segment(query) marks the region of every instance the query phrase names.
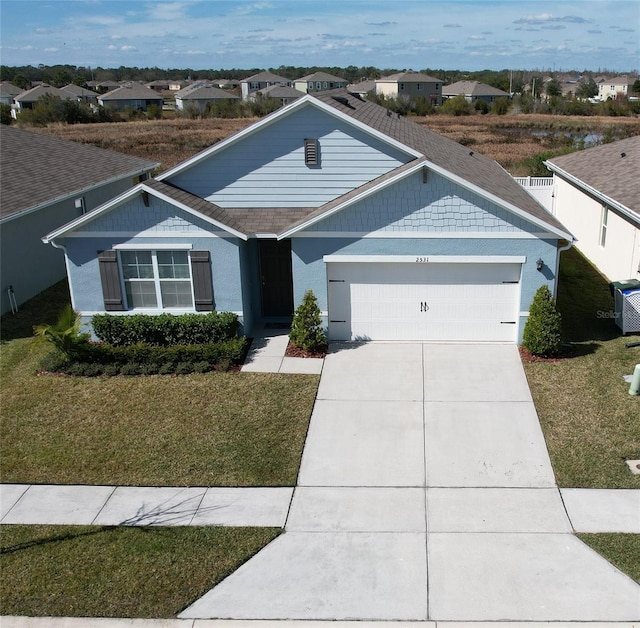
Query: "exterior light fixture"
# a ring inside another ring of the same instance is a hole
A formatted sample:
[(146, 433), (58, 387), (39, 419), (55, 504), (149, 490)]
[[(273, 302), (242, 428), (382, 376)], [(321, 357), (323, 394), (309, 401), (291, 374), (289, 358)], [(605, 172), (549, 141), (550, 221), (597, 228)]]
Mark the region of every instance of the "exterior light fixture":
[(541, 271), (544, 265), (544, 261), (540, 258), (536, 261), (536, 269), (539, 271)]

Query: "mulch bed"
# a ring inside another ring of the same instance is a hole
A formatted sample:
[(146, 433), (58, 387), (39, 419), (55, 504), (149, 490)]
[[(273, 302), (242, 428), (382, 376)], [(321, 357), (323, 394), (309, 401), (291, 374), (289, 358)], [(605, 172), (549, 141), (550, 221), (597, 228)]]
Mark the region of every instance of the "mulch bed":
[(328, 349), (328, 345), (322, 345), (319, 350), (314, 352), (305, 350), (289, 342), (285, 354), (286, 357), (313, 358), (323, 358), (326, 356)]
[(559, 356), (551, 357), (545, 357), (532, 354), (528, 349), (523, 346), (518, 347), (522, 362), (532, 363), (541, 362), (558, 362), (574, 356), (574, 353), (571, 347), (563, 347), (562, 352)]

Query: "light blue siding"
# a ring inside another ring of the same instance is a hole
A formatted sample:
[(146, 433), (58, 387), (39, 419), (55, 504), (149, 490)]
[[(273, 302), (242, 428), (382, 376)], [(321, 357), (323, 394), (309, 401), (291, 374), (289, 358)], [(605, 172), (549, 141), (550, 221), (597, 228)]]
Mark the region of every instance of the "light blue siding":
[[(313, 289), (321, 311), (328, 311), (326, 265), (323, 261), (323, 255), (408, 255), (423, 256), (446, 255), (526, 256), (522, 274), (520, 312), (527, 312), (537, 288), (546, 284), (553, 292), (556, 279), (555, 274), (557, 251), (555, 240), (501, 238), (497, 239), (463, 238), (457, 240), (452, 233), (452, 238), (415, 239), (379, 238), (364, 239), (334, 238), (292, 238), (292, 247), (294, 290), (294, 306), (299, 305), (306, 290)], [(543, 259), (547, 270), (544, 274), (536, 270), (536, 261), (539, 257)], [(521, 316), (519, 323), (519, 342), (526, 320), (526, 316)]]
[(418, 172), (351, 206), (309, 227), (306, 231), (368, 233), (374, 231), (407, 232), (540, 232), (540, 228), (468, 190), (433, 172), (429, 172), (427, 182), (423, 183), (423, 174)]
[[(413, 159), (413, 157), (314, 107), (309, 106), (293, 113), (186, 170), (169, 178), (169, 182), (224, 207), (317, 207)], [(320, 148), (320, 166), (305, 166), (303, 142), (305, 138), (318, 138)]]
[(145, 205), (141, 196), (137, 196), (129, 200), (124, 204), (106, 213), (76, 230), (76, 233), (121, 232), (130, 233), (151, 232), (188, 232), (211, 231), (217, 229), (211, 223), (195, 215), (179, 209), (169, 203), (150, 194), (148, 207)]

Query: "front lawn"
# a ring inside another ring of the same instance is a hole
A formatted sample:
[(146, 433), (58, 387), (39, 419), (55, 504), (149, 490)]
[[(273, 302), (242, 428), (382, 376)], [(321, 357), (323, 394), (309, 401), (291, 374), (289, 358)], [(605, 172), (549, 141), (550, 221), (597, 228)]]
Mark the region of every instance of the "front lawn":
[[(180, 376), (95, 377), (91, 378), (35, 374), (45, 347), (35, 347), (31, 337), (25, 337), (43, 312), (35, 303), (22, 308), (17, 317), (3, 316), (3, 337), (13, 339), (3, 341), (0, 363), (2, 382), (2, 438), (0, 444), (0, 471), (3, 483), (27, 483), (170, 486), (295, 486), (308, 424), (319, 380), (318, 376), (215, 372)], [(60, 297), (59, 286), (51, 292)], [(54, 318), (59, 308), (50, 308)]]
[(270, 528), (172, 527), (6, 526), (1, 527), (2, 534), (0, 600), (3, 615), (100, 617), (134, 617), (165, 618), (174, 617), (210, 589), (277, 536), (281, 530)]

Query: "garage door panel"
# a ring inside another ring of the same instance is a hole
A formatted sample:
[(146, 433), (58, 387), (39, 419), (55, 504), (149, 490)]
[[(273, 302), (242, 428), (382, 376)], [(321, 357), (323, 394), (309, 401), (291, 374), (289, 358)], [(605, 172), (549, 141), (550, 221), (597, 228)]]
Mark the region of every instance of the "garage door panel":
[(341, 264), (329, 264), (329, 331), (331, 339), (413, 340), (514, 341), (520, 287), (518, 283), (520, 272), (520, 264), (377, 264), (345, 263)]

